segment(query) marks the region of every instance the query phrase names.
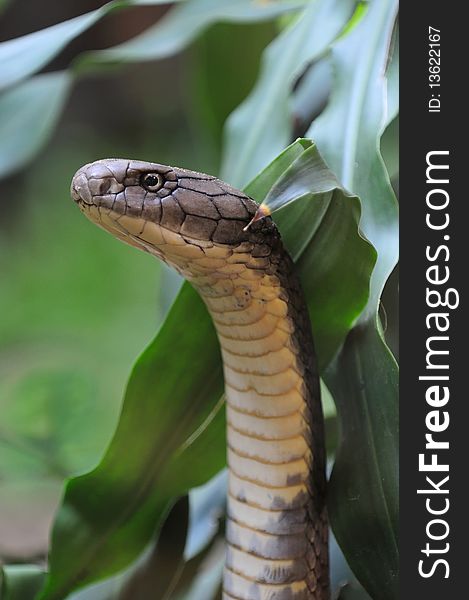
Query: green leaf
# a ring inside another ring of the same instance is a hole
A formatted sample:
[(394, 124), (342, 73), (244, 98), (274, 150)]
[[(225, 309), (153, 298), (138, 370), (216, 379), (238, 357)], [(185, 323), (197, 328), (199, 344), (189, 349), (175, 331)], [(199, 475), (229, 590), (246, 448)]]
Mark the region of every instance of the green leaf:
[[(190, 96), (191, 102), (188, 108), (192, 116), (191, 121), (203, 146), (211, 148), (213, 153), (212, 164), (212, 172), (218, 172), (220, 164), (223, 126), (228, 116), (246, 97), (255, 83), (263, 50), (277, 33), (278, 26), (275, 22), (264, 21), (260, 23), (232, 24), (220, 22), (214, 25), (204, 32), (193, 45), (189, 57), (189, 66), (187, 73), (186, 93)], [(242, 68), (226, 68), (227, 65), (232, 64), (233, 58)]]
[(341, 587), (340, 593), (337, 600), (371, 600), (369, 595), (360, 587), (356, 584), (352, 583), (349, 583)]
[(390, 179), (398, 178), (399, 174), (399, 115), (393, 120), (392, 120), (385, 130), (380, 142), (380, 150)]
[(386, 125), (390, 125), (388, 124), (397, 117), (399, 110), (399, 29), (397, 25), (396, 26), (391, 46), (392, 54), (386, 71), (387, 89), (387, 110)]
[(297, 20), (273, 41), (264, 52), (261, 71), (257, 84), (250, 95), (232, 114), (227, 121), (225, 150), (221, 174), (223, 179), (237, 187), (244, 186), (254, 175), (268, 164), (291, 140), (293, 123), (290, 99), (293, 84), (309, 64), (323, 53), (344, 27), (351, 15), (355, 4), (355, 0), (312, 0)]
[(153, 546), (141, 564), (137, 566), (122, 588), (119, 595), (120, 600), (131, 600), (135, 598), (142, 598), (146, 599), (155, 598), (168, 599), (172, 597), (172, 592), (177, 584), (184, 565), (183, 553), (187, 533), (189, 505), (187, 495), (178, 501), (172, 508), (163, 526), (157, 542)]
[(220, 536), (206, 549), (198, 555), (186, 562), (182, 575), (177, 587), (174, 591), (174, 595), (169, 600), (219, 600), (221, 597), (221, 589), (223, 570), (225, 559), (225, 545), (223, 540)]
[[(225, 459), (224, 412), (220, 398), (224, 387), (217, 339), (209, 316), (202, 301), (189, 285), (185, 284), (155, 340), (139, 359), (132, 373), (125, 396), (123, 411), (114, 439), (100, 465), (90, 474), (73, 479), (68, 483), (63, 503), (54, 526), (50, 559), (50, 573), (45, 591), (39, 596), (41, 600), (61, 599), (73, 589), (109, 575), (126, 566), (141, 552), (173, 501), (191, 488), (201, 484), (222, 468)], [(356, 307), (353, 315), (346, 311), (345, 322), (357, 316), (366, 301), (369, 275), (374, 262), (374, 250), (358, 235), (356, 205), (354, 200), (330, 188), (305, 195), (305, 186), (299, 190), (296, 184), (300, 171), (315, 163), (324, 169), (317, 159), (317, 151), (308, 141), (294, 142), (249, 188), (265, 196), (276, 181), (287, 197), (290, 184), (292, 197), (314, 205), (316, 201), (345, 206), (341, 216), (348, 224), (346, 234), (334, 219), (310, 224), (317, 232), (312, 239), (308, 229), (290, 230), (290, 244), (304, 236), (303, 252), (297, 251), (298, 257), (313, 251), (315, 238), (324, 240), (335, 232), (326, 229), (334, 228), (346, 251), (354, 255), (368, 275), (362, 280), (360, 274), (342, 295), (343, 303)], [(321, 255), (326, 254), (323, 246), (317, 264), (318, 281), (327, 280), (337, 268), (336, 278), (342, 277), (340, 263), (323, 261), (324, 270), (321, 274)], [(284, 224), (288, 224), (287, 211), (294, 211), (296, 202), (285, 209)], [(336, 322), (330, 337), (337, 339)], [(312, 168), (309, 175), (313, 184), (315, 172)]]
[(380, 148), (390, 179), (398, 177), (399, 171), (399, 28), (396, 26), (392, 43), (392, 52), (386, 73), (387, 91), (387, 112), (385, 124), (386, 128), (381, 138)]
[(63, 49), (69, 42), (96, 22), (106, 11), (106, 7), (97, 10), (47, 28), (4, 42), (0, 44), (0, 92), (18, 82), (26, 77), (38, 71)]
[(45, 575), (44, 570), (35, 565), (12, 565), (8, 566), (0, 567), (0, 598), (3, 600), (33, 600), (33, 599), (43, 583)]
[(10, 86), (17, 83), (28, 76), (38, 71), (54, 58), (68, 43), (85, 31), (114, 9), (140, 5), (149, 5), (166, 4), (172, 0), (116, 0), (108, 3), (96, 10), (32, 33), (4, 42), (0, 44), (0, 92)]
[(344, 187), (359, 196), (362, 202), (363, 212), (360, 224), (362, 231), (378, 252), (377, 264), (372, 276), (370, 299), (368, 309), (364, 318), (374, 317), (384, 284), (396, 263), (398, 255), (398, 228), (397, 205), (379, 149), (379, 140), (386, 124), (386, 80), (384, 75), (388, 60), (388, 54), (396, 16), (397, 0), (374, 0), (364, 18), (350, 33), (335, 44), (332, 51), (335, 84), (328, 107), (313, 123), (306, 136), (314, 140), (328, 165), (338, 177)]
[(203, 486), (190, 490), (190, 525), (184, 553), (185, 562), (179, 579), (170, 600), (215, 600), (220, 598), (220, 589), (225, 556), (224, 531), (224, 524), (226, 513), (226, 497), (228, 481), (228, 469), (224, 469)]
[(266, 3), (256, 2), (249, 0), (192, 0), (183, 3), (167, 14), (156, 24), (132, 39), (119, 45), (108, 49), (88, 54), (85, 58), (86, 62), (94, 63), (107, 62), (135, 62), (153, 60), (170, 56), (180, 51), (192, 41), (201, 32), (212, 24), (219, 21), (239, 23), (260, 21), (274, 18), (286, 12), (297, 10), (303, 6), (307, 0), (298, 0), (294, 2), (287, 0)]
[(297, 139), (294, 143), (290, 145), (284, 150), (280, 154), (247, 185), (244, 191), (260, 204), (265, 200), (270, 190), (283, 175), (286, 170), (292, 165), (294, 161), (304, 153), (304, 151), (312, 146), (312, 141), (304, 139)]
[(71, 600), (132, 600), (136, 598), (167, 598), (166, 594), (170, 593), (177, 583), (184, 564), (182, 558), (188, 525), (188, 515), (187, 496), (184, 496), (174, 504), (168, 514), (161, 529), (148, 545), (139, 557), (126, 569), (118, 574), (73, 593), (67, 597)]
[(32, 159), (48, 139), (61, 113), (73, 79), (81, 70), (105, 63), (140, 61), (161, 59), (180, 51), (194, 40), (199, 33), (216, 21), (243, 22), (253, 22), (271, 20), (284, 13), (297, 10), (305, 4), (306, 0), (284, 1), (266, 4), (244, 0), (194, 0), (183, 2), (142, 34), (121, 45), (103, 51), (79, 55), (68, 72), (46, 74), (18, 84), (24, 78), (39, 70), (60, 52), (70, 41), (113, 10), (132, 6), (162, 4), (167, 0), (115, 0), (94, 11), (42, 30), (0, 44), (0, 178), (11, 174)]
[(23, 166), (35, 156), (50, 135), (56, 123), (70, 91), (71, 78), (67, 72), (63, 71), (37, 76), (7, 91), (0, 95), (0, 178), (9, 175)]
[(366, 324), (357, 326), (349, 335), (340, 356), (328, 373), (327, 381), (333, 380), (332, 390), (336, 401), (341, 428), (341, 440), (329, 488), (329, 507), (335, 534), (351, 568), (372, 597), (393, 600), (398, 598), (398, 550), (396, 536), (398, 525), (397, 495), (398, 485), (398, 435), (398, 407), (396, 400), (398, 389), (397, 365), (373, 323), (369, 320)]
[(322, 155), (345, 187), (360, 196), (363, 210), (360, 227), (377, 251), (377, 261), (370, 283), (370, 298), (358, 328), (351, 333), (341, 353), (325, 374), (325, 380), (337, 403), (341, 426), (342, 445), (332, 473), (330, 499), (332, 525), (338, 541), (355, 574), (371, 596), (390, 600), (397, 598), (398, 551), (397, 546), (398, 484), (396, 472), (398, 463), (397, 382), (396, 364), (377, 328), (377, 308), (384, 285), (396, 262), (398, 253), (397, 222), (397, 205), (379, 149), (380, 139), (389, 117), (386, 111), (386, 71), (397, 8), (396, 0), (375, 1), (370, 4), (364, 18), (333, 46), (332, 59), (335, 81), (328, 106), (313, 124), (308, 133), (314, 138)]
[[(224, 453), (211, 451), (197, 440), (197, 432), (204, 422), (213, 419), (214, 401), (222, 395), (222, 375), (217, 338), (202, 301), (193, 289), (187, 286), (180, 293), (180, 302), (174, 306), (155, 340), (136, 363), (127, 387), (122, 415), (112, 442), (100, 465), (89, 474), (70, 480), (66, 488), (64, 500), (54, 526), (50, 559), (50, 572), (45, 589), (40, 595), (41, 599), (63, 598), (74, 589), (109, 575), (128, 565), (144, 548), (175, 497), (200, 484), (220, 470), (224, 463)], [(187, 328), (186, 319), (190, 313), (194, 325)], [(204, 352), (199, 351), (202, 339)], [(191, 438), (195, 438), (189, 453)]]
[(374, 249), (358, 235), (358, 225), (360, 218), (360, 200), (343, 190), (334, 175), (323, 161), (316, 147), (312, 145), (293, 161), (269, 192), (263, 203), (271, 212), (283, 208), (276, 213), (275, 218), (287, 247), (297, 265), (309, 309), (317, 351), (320, 370), (324, 369), (337, 351), (368, 299), (368, 284), (375, 257)]
[(328, 53), (325, 56), (318, 60), (310, 67), (306, 71), (300, 79), (294, 89), (291, 100), (291, 106), (292, 114), (295, 125), (295, 129), (302, 130), (309, 126), (314, 117), (320, 114), (327, 102), (332, 83), (332, 75), (330, 62)]

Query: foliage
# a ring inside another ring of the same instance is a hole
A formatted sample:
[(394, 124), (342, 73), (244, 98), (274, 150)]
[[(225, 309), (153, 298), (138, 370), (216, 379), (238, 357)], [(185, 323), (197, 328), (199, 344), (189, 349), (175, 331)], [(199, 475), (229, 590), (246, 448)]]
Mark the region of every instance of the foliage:
[[(395, 199), (380, 152), (380, 138), (397, 113), (397, 51), (391, 42), (396, 18), (396, 2), (375, 0), (364, 8), (351, 1), (330, 0), (259, 2), (248, 0), (185, 0), (138, 36), (110, 49), (78, 55), (68, 70), (36, 75), (70, 41), (110, 13), (140, 5), (161, 4), (144, 0), (114, 0), (98, 10), (0, 45), (0, 175), (10, 174), (31, 163), (51, 135), (76, 82), (92, 71), (101, 73), (118, 65), (163, 59), (182, 50), (216, 22), (253, 23), (284, 17), (279, 33), (265, 49), (256, 85), (225, 123), (221, 172), (226, 181), (244, 188), (257, 201), (269, 205), (298, 268), (308, 302), (322, 374), (337, 406), (341, 431), (331, 483), (330, 507), (333, 530), (355, 575), (373, 598), (397, 598), (397, 418), (396, 363), (384, 340), (377, 314), (380, 296), (397, 259), (397, 232)], [(201, 579), (199, 567), (208, 556), (217, 556), (216, 527), (200, 517), (188, 523), (187, 506), (176, 500), (189, 493), (193, 504), (195, 491), (224, 466), (223, 385), (219, 352), (211, 322), (197, 294), (185, 283), (156, 336), (137, 361), (130, 376), (116, 432), (100, 464), (90, 472), (69, 480), (54, 524), (48, 574), (37, 599), (124, 597), (148, 576), (161, 572), (159, 598), (196, 599), (195, 590), (216, 590), (217, 582)], [(18, 598), (17, 586), (24, 586), (23, 599), (35, 597), (44, 575), (35, 568), (11, 574), (5, 571), (3, 590), (5, 598)], [(73, 458), (81, 451), (72, 447), (66, 468), (59, 459), (48, 466), (51, 472), (64, 474), (86, 470), (90, 463)], [(57, 397), (89, 395), (79, 380), (71, 386), (57, 378)], [(126, 299), (109, 322), (139, 320)], [(199, 552), (189, 557), (183, 551), (186, 535), (190, 540), (199, 521)], [(34, 451), (49, 458), (52, 450), (42, 441), (50, 438), (50, 427), (33, 442)], [(87, 236), (97, 255), (106, 248), (83, 224), (79, 234)], [(181, 524), (174, 556), (164, 541), (175, 534), (177, 524)], [(144, 263), (133, 275), (134, 286), (151, 272)], [(124, 248), (118, 254), (130, 265), (139, 260)], [(211, 85), (210, 90), (225, 104), (223, 86)], [(335, 409), (330, 405), (325, 409), (329, 424), (335, 420)], [(288, 146), (300, 127), (307, 135)], [(105, 352), (125, 341), (113, 338)], [(38, 223), (43, 218), (37, 208), (31, 212)], [(204, 73), (207, 80), (217, 77), (216, 70)], [(217, 510), (222, 511), (222, 493), (217, 495)], [(364, 594), (355, 581), (352, 594)], [(76, 589), (106, 579), (78, 593)], [(90, 423), (91, 405), (84, 402)], [(207, 111), (194, 109), (201, 119)], [(159, 282), (170, 281), (162, 273)], [(155, 159), (167, 163), (164, 155)]]
[[(398, 227), (397, 204), (379, 149), (379, 140), (392, 113), (388, 115), (386, 80), (383, 76), (387, 67), (397, 9), (397, 1), (373, 3), (360, 23), (333, 47), (332, 58), (337, 82), (326, 109), (313, 123), (308, 133), (316, 140), (326, 160), (346, 188), (354, 191), (361, 198), (363, 210), (360, 228), (377, 250), (377, 262), (370, 281), (370, 298), (358, 325), (349, 335), (342, 351), (326, 373), (326, 380), (334, 396), (340, 416), (342, 438), (330, 484), (330, 509), (336, 535), (352, 567), (366, 586), (372, 597), (395, 598), (398, 594), (398, 418), (397, 395), (398, 378), (395, 360), (385, 344), (377, 313), (381, 294), (388, 278), (396, 264), (398, 253)], [(363, 526), (371, 514), (376, 515), (373, 528)], [(391, 67), (395, 71), (398, 57), (395, 53)], [(357, 445), (358, 430), (361, 444)]]

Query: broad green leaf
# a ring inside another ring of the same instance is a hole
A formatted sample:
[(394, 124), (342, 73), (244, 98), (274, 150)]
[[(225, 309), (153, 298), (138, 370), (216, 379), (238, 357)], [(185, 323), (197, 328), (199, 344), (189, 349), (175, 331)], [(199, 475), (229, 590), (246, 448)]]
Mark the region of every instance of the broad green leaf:
[(382, 297), (382, 304), (380, 313), (383, 322), (382, 327), (382, 335), (391, 352), (395, 358), (398, 364), (400, 351), (399, 342), (399, 265), (397, 265), (387, 282)]
[(186, 563), (177, 587), (174, 591), (173, 596), (164, 600), (219, 600), (221, 597), (221, 590), (223, 570), (225, 559), (225, 545), (223, 540), (220, 535), (205, 551), (191, 559)]
[(35, 565), (11, 565), (9, 566), (0, 567), (0, 598), (3, 600), (33, 600), (44, 581), (45, 573), (43, 569)]
[(361, 587), (357, 585), (352, 583), (344, 584), (341, 589), (337, 600), (372, 600), (368, 594)]
[[(75, 588), (109, 575), (126, 566), (142, 551), (160, 522), (173, 498), (202, 483), (224, 465), (223, 452), (196, 451), (200, 445), (196, 438), (189, 453), (185, 445), (210, 416), (216, 403), (212, 400), (222, 395), (222, 372), (217, 339), (211, 322), (207, 317), (205, 307), (195, 291), (187, 286), (181, 291), (179, 303), (174, 306), (155, 340), (136, 363), (126, 391), (123, 410), (115, 435), (100, 465), (91, 473), (70, 480), (66, 488), (65, 497), (54, 526), (50, 559), (50, 573), (41, 599), (63, 598)], [(186, 321), (188, 313), (193, 320), (188, 328)], [(190, 305), (190, 311), (183, 310)]]
[(368, 283), (375, 256), (374, 250), (358, 234), (358, 225), (360, 218), (360, 200), (344, 191), (313, 145), (306, 149), (286, 170), (267, 195), (263, 203), (273, 211), (278, 207), (283, 207), (274, 216), (291, 255), (296, 261), (309, 309), (318, 356), (320, 371), (326, 366), (334, 355), (366, 303), (368, 296)]
[(253, 22), (271, 20), (283, 13), (298, 10), (307, 0), (285, 1), (266, 4), (249, 0), (188, 0), (172, 10), (155, 25), (128, 42), (104, 51), (80, 55), (68, 73), (54, 73), (40, 76), (18, 84), (23, 79), (43, 67), (70, 41), (111, 11), (131, 6), (161, 4), (165, 0), (113, 0), (95, 11), (45, 29), (0, 44), (0, 93), (0, 153), (0, 178), (11, 174), (31, 160), (48, 139), (61, 113), (72, 81), (86, 67), (106, 63), (152, 60), (164, 58), (181, 50), (193, 41), (196, 36), (210, 25), (218, 21), (241, 22)]
[(399, 30), (397, 24), (391, 46), (392, 53), (386, 72), (387, 92), (387, 114), (385, 124), (387, 125), (398, 116), (399, 108)]
[[(70, 480), (54, 527), (48, 582), (40, 600), (61, 599), (74, 588), (110, 575), (129, 564), (141, 552), (172, 502), (191, 488), (202, 484), (224, 466), (225, 442), (224, 410), (220, 400), (223, 382), (218, 344), (210, 318), (200, 298), (189, 285), (185, 284), (155, 340), (137, 362), (127, 388), (122, 415), (114, 438), (100, 465), (92, 473)], [(332, 200), (336, 192), (317, 190), (308, 197), (304, 187), (298, 190), (295, 173), (316, 160), (316, 151), (310, 142), (301, 140), (292, 145), (266, 169), (271, 185), (264, 172), (249, 188), (266, 194), (276, 181), (286, 195), (289, 181), (292, 188), (292, 197), (298, 197), (299, 203)], [(363, 281), (360, 274), (342, 295), (343, 301), (356, 307), (355, 315), (346, 314), (345, 321), (354, 320), (366, 301), (369, 275), (374, 262), (373, 249), (358, 236), (356, 207), (352, 199), (345, 197), (340, 201), (351, 208), (341, 213), (349, 228), (347, 233), (337, 227), (337, 235), (347, 252), (354, 254), (368, 275)], [(300, 258), (314, 246), (308, 229), (286, 232), (286, 245), (306, 235), (303, 252), (296, 251)], [(326, 259), (323, 274), (318, 263), (318, 280), (325, 279), (336, 269), (338, 279), (342, 277), (340, 264), (330, 265)], [(316, 225), (311, 223), (312, 228), (322, 232), (326, 221)], [(330, 337), (337, 336), (336, 323)], [(284, 210), (294, 211), (296, 203)], [(286, 212), (284, 224), (288, 224)]]
[[(177, 576), (173, 578), (173, 586), (170, 595), (165, 596), (165, 600), (188, 600), (189, 596), (195, 599), (202, 598), (209, 600), (213, 597), (221, 578), (221, 570), (214, 577), (210, 576), (207, 581), (207, 570), (203, 565), (209, 561), (213, 566), (213, 560), (219, 556), (221, 548), (221, 557), (223, 563), (225, 551), (224, 544), (221, 540), (221, 525), (225, 516), (227, 481), (227, 470), (224, 469), (204, 485), (191, 490), (189, 494), (189, 527), (184, 550), (178, 561), (179, 570)], [(213, 567), (208, 570), (215, 575)], [(168, 527), (168, 535), (171, 536), (171, 532)], [(119, 600), (127, 600), (125, 597)]]
[(0, 178), (10, 175), (33, 158), (48, 138), (56, 123), (70, 91), (71, 80), (69, 74), (63, 71), (37, 76), (18, 85), (6, 91), (0, 95)]
[(273, 41), (264, 53), (260, 76), (253, 91), (228, 119), (225, 133), (226, 139), (221, 176), (236, 187), (244, 186), (259, 171), (267, 165), (290, 141), (292, 134), (292, 118), (290, 97), (293, 85), (307, 66), (324, 52), (344, 27), (353, 12), (355, 0), (312, 0), (296, 21)]
[(379, 150), (379, 140), (386, 124), (386, 80), (384, 76), (397, 8), (396, 0), (374, 0), (363, 19), (349, 34), (338, 41), (332, 49), (332, 55), (335, 83), (328, 107), (313, 123), (306, 136), (314, 140), (328, 165), (338, 177), (344, 187), (359, 196), (362, 202), (363, 212), (360, 225), (363, 232), (378, 252), (377, 264), (372, 276), (369, 306), (364, 318), (373, 317), (385, 282), (396, 263), (398, 254), (397, 217), (397, 204)]
[(330, 369), (326, 380), (333, 381), (332, 390), (336, 401), (341, 428), (341, 440), (329, 488), (329, 506), (334, 532), (351, 568), (372, 597), (393, 600), (398, 599), (398, 550), (396, 536), (398, 525), (397, 495), (398, 485), (397, 459), (398, 451), (398, 406), (396, 400), (398, 389), (397, 365), (372, 321), (365, 324), (357, 326), (349, 335), (341, 353)]
[(20, 81), (26, 77), (38, 71), (54, 58), (66, 45), (114, 9), (140, 5), (149, 5), (166, 4), (172, 0), (116, 0), (108, 3), (96, 10), (32, 33), (0, 43), (0, 92), (6, 88)]
[(304, 139), (298, 139), (284, 150), (246, 186), (245, 191), (248, 195), (254, 199), (260, 204), (265, 200), (270, 190), (282, 177), (285, 171), (292, 165), (294, 161), (302, 155), (306, 150), (312, 146), (312, 141)]
[[(129, 568), (113, 577), (73, 594), (69, 600), (132, 600), (137, 597), (151, 598), (156, 597), (170, 600), (180, 586), (185, 586), (194, 574), (194, 569), (202, 560), (207, 552), (200, 547), (201, 537), (210, 545), (210, 539), (217, 533), (206, 523), (197, 523), (197, 530), (201, 527), (204, 531), (197, 531), (197, 541), (188, 546), (190, 532), (186, 537), (187, 523), (187, 510), (181, 505), (184, 499), (171, 508), (162, 528), (143, 553)], [(211, 452), (220, 458), (220, 464), (224, 463), (225, 447), (225, 428), (224, 405), (220, 402), (212, 413), (212, 420), (208, 419), (203, 428), (193, 436), (179, 453), (180, 467), (175, 464), (175, 469), (195, 468), (189, 479), (176, 486), (183, 493), (188, 493), (187, 481), (192, 481), (194, 486), (190, 491), (190, 497), (200, 491), (199, 482), (206, 479), (204, 468), (207, 454)], [(212, 509), (226, 500), (220, 497), (226, 487), (226, 473), (222, 470), (208, 485), (208, 492), (216, 494), (216, 498), (211, 498)], [(202, 583), (194, 582), (196, 590), (214, 587), (210, 577), (207, 583), (202, 576)], [(168, 491), (172, 498), (176, 498), (180, 495), (176, 488)], [(213, 515), (201, 515), (199, 510), (196, 517), (213, 519)], [(170, 484), (163, 475), (161, 482), (162, 487)], [(162, 515), (161, 521), (166, 517)]]
[(325, 379), (337, 403), (343, 443), (333, 470), (330, 495), (331, 519), (334, 531), (344, 553), (355, 574), (371, 596), (390, 600), (397, 598), (398, 551), (397, 546), (398, 486), (397, 473), (398, 458), (397, 447), (398, 432), (397, 413), (397, 374), (395, 362), (377, 329), (377, 307), (384, 285), (396, 262), (398, 250), (396, 201), (379, 150), (380, 138), (388, 118), (386, 110), (386, 68), (397, 8), (396, 0), (373, 0), (361, 22), (333, 46), (332, 59), (335, 82), (327, 108), (313, 124), (308, 134), (314, 138), (322, 155), (345, 187), (360, 197), (363, 209), (360, 227), (377, 251), (377, 262), (371, 280), (370, 298), (359, 327), (351, 333), (341, 353), (325, 375)]
[(106, 7), (97, 10), (33, 33), (0, 43), (0, 92), (39, 70), (64, 48), (69, 42), (96, 22), (106, 11)]
[(399, 176), (399, 114), (386, 128), (380, 141), (380, 150), (389, 176), (391, 180)]
[(399, 173), (399, 29), (397, 25), (392, 43), (392, 53), (386, 73), (387, 93), (387, 107), (385, 124), (386, 128), (381, 138), (380, 148), (390, 179), (397, 177)]
[(286, 12), (297, 10), (303, 6), (307, 0), (267, 2), (262, 2), (250, 0), (191, 0), (181, 4), (162, 18), (157, 24), (149, 28), (141, 34), (115, 47), (89, 54), (85, 60), (90, 63), (109, 62), (135, 62), (159, 59), (172, 55), (180, 51), (192, 41), (201, 32), (212, 24), (219, 21), (228, 22), (252, 22), (272, 19)]
[(178, 582), (184, 565), (183, 552), (187, 534), (189, 505), (187, 495), (178, 501), (172, 508), (163, 526), (157, 541), (150, 550), (145, 558), (128, 579), (119, 594), (119, 600), (132, 600), (136, 598), (148, 599), (152, 598), (171, 599), (173, 591)]
[[(213, 172), (218, 172), (220, 164), (223, 127), (228, 116), (246, 97), (255, 83), (258, 74), (260, 61), (264, 49), (278, 32), (278, 24), (272, 21), (265, 21), (256, 23), (232, 24), (219, 22), (204, 32), (194, 43), (190, 53), (185, 86), (192, 101), (188, 108), (193, 117), (191, 118), (192, 126), (196, 129), (198, 138), (202, 140), (202, 145), (212, 149), (213, 155), (209, 169)], [(240, 66), (243, 68), (227, 68), (227, 65)]]
[(322, 58), (313, 64), (300, 79), (292, 94), (291, 103), (291, 110), (296, 129), (303, 131), (307, 128), (312, 121), (323, 109), (327, 102), (332, 83), (332, 74), (330, 62), (328, 53)]
[(354, 588), (362, 592), (363, 596), (362, 600), (371, 600), (363, 587), (359, 584), (345, 559), (345, 558), (334, 536), (333, 532), (330, 532), (329, 541), (330, 574), (331, 584), (331, 598), (337, 599), (346, 584), (350, 585)]
[(139, 557), (128, 568), (114, 576), (75, 592), (68, 596), (69, 600), (133, 600), (138, 597), (143, 599), (155, 597), (162, 598), (178, 583), (183, 563), (182, 556), (187, 532), (188, 522), (187, 497), (183, 496), (170, 510), (161, 529), (151, 541)]

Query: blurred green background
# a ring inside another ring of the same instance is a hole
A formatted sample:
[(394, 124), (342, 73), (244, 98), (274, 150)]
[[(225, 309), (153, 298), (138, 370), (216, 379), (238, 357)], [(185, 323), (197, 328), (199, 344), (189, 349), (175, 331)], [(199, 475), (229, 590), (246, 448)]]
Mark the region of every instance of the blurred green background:
[[(99, 461), (117, 422), (124, 386), (137, 355), (151, 340), (180, 284), (178, 277), (149, 256), (121, 244), (87, 222), (69, 199), (69, 184), (76, 169), (86, 162), (108, 156), (141, 158), (215, 173), (220, 165), (221, 127), (228, 114), (240, 103), (256, 80), (261, 50), (275, 35), (276, 25), (270, 22), (245, 25), (215, 24), (182, 54), (158, 62), (130, 65), (80, 78), (49, 144), (31, 164), (0, 183), (0, 557), (7, 562), (27, 562), (46, 555), (49, 527), (65, 477), (88, 470)], [(136, 8), (110, 15), (72, 42), (45, 70), (65, 69), (80, 52), (114, 45), (139, 33), (166, 13), (167, 6)], [(1, 41), (29, 33), (102, 6), (105, 2), (83, 0), (35, 2), (17, 0), (3, 4), (0, 23)]]
[[(226, 472), (198, 488), (225, 463), (222, 411), (193, 443), (155, 432), (167, 411), (169, 428), (193, 401), (198, 369), (187, 367), (168, 342), (189, 333), (189, 358), (207, 341), (204, 314), (192, 320), (195, 303), (182, 300), (167, 334), (156, 337), (158, 363), (148, 362), (133, 378), (143, 384), (138, 394), (128, 393), (125, 416), (120, 422), (126, 434), (115, 438), (116, 472), (104, 469), (71, 481), (54, 527), (51, 547), (47, 537), (66, 477), (89, 472), (99, 461), (117, 425), (123, 394), (134, 360), (154, 337), (182, 281), (153, 258), (125, 246), (85, 220), (68, 195), (72, 174), (83, 164), (104, 157), (132, 157), (218, 174), (240, 189), (299, 135), (314, 139), (322, 156), (346, 188), (361, 198), (361, 229), (377, 253), (358, 235), (359, 199), (350, 202), (338, 191), (321, 234), (310, 239), (306, 222), (297, 238), (309, 239), (298, 265), (308, 292), (326, 392), (328, 459), (336, 460), (329, 490), (331, 522), (345, 556), (364, 587), (376, 599), (396, 600), (398, 489), (397, 489), (397, 367), (374, 318), (379, 304), (386, 342), (397, 357), (397, 271), (388, 279), (397, 259), (397, 209), (390, 183), (398, 190), (398, 39), (396, 29), (397, 0), (187, 0), (174, 7), (161, 0), (114, 0), (98, 13), (70, 20), (105, 5), (103, 0), (0, 1), (0, 594), (9, 600), (33, 598), (43, 583), (48, 548), (51, 548), (46, 598), (64, 598), (69, 590), (74, 600), (136, 599), (136, 589), (146, 590), (142, 598), (205, 600), (217, 596), (223, 563), (222, 539)], [(308, 164), (309, 193), (317, 176), (309, 161), (314, 155), (297, 141), (288, 152), (302, 151), (294, 170), (283, 166), (269, 185), (288, 172), (292, 202), (283, 224), (303, 222), (297, 215), (315, 215), (296, 193), (299, 164)], [(168, 446), (174, 459), (184, 447), (174, 490), (157, 472), (150, 491), (147, 455), (138, 451), (134, 435), (151, 442), (153, 457)], [(334, 594), (342, 600), (370, 598), (356, 583), (341, 552), (334, 542), (330, 548)], [(159, 495), (170, 502), (166, 507), (154, 505), (159, 527), (175, 501), (157, 542), (143, 549), (155, 528), (150, 512), (139, 539), (139, 516), (145, 501)], [(161, 379), (153, 366), (174, 355), (174, 373), (188, 388), (176, 399), (169, 374)], [(215, 410), (221, 391), (221, 377), (200, 396)], [(209, 351), (197, 355), (205, 367), (218, 364)], [(116, 480), (126, 491), (124, 502), (114, 502)], [(149, 494), (134, 498), (133, 475)], [(289, 228), (282, 229), (282, 210), (275, 216), (286, 241)], [(210, 467), (204, 444), (210, 448), (216, 469)], [(129, 523), (125, 544), (118, 537)], [(75, 592), (84, 580), (91, 588)], [(124, 573), (119, 571), (144, 550)], [(365, 307), (374, 260), (377, 261)]]

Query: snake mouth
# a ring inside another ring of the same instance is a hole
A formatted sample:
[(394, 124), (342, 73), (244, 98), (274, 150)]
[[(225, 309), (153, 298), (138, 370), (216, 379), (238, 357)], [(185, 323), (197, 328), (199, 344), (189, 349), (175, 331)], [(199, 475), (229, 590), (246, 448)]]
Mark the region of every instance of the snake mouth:
[[(75, 174), (72, 180), (70, 191), (72, 199), (78, 204), (85, 203), (92, 204), (86, 177), (85, 170), (89, 165), (85, 165), (85, 166), (78, 170)], [(90, 200), (86, 201), (87, 196)]]

